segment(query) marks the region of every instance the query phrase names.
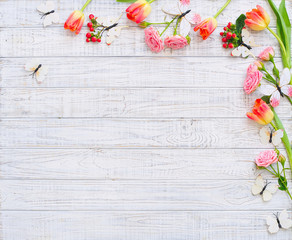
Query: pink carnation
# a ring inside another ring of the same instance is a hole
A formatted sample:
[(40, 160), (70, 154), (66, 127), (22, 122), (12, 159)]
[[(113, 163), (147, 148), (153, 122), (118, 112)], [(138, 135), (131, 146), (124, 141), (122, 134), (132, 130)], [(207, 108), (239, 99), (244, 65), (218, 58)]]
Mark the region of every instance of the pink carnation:
[(165, 38), (164, 43), (167, 47), (171, 48), (177, 50), (175, 49), (180, 49), (186, 47), (184, 46), (188, 45), (188, 42), (186, 38), (182, 36), (178, 35), (173, 35), (175, 36), (167, 37)]
[(163, 42), (158, 32), (152, 26), (146, 29), (145, 30), (145, 41), (148, 46), (151, 50), (152, 51), (158, 53), (162, 51), (164, 47), (163, 44)]
[(276, 163), (278, 160), (277, 153), (273, 150), (268, 150), (261, 152), (256, 159), (256, 162), (257, 166), (262, 167), (267, 167), (274, 163)]
[(256, 89), (259, 85), (263, 76), (263, 75), (260, 71), (256, 70), (256, 71), (249, 74), (247, 74), (247, 76), (244, 82), (244, 89), (247, 94), (250, 94), (256, 90)]
[(268, 61), (273, 57), (275, 56), (275, 52), (273, 48), (271, 47), (266, 48), (263, 52), (262, 51), (259, 55), (259, 58), (264, 61)]
[(247, 70), (247, 73), (248, 75), (253, 73), (257, 71), (258, 71), (258, 66), (254, 64), (250, 64)]

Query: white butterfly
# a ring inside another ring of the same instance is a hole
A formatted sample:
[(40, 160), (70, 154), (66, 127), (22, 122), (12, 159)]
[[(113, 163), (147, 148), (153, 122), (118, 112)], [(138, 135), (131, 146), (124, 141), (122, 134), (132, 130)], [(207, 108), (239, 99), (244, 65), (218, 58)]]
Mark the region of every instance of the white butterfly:
[(43, 23), (44, 27), (48, 26), (54, 23), (58, 23), (59, 21), (59, 15), (55, 12), (54, 7), (54, 3), (51, 1), (47, 1), (46, 3), (41, 5), (37, 7), (37, 10), (42, 13), (42, 18), (44, 18), (44, 22)]
[(268, 231), (273, 234), (278, 232), (280, 228), (287, 229), (291, 228), (292, 226), (292, 220), (288, 218), (288, 214), (286, 210), (284, 210), (279, 214), (274, 214), (275, 217), (268, 216), (266, 220), (268, 227)]
[(122, 14), (118, 17), (98, 17), (96, 20), (99, 24), (107, 27), (106, 29), (107, 33), (106, 42), (109, 46), (118, 36), (119, 38), (121, 31), (123, 28), (127, 28), (129, 26), (120, 26), (119, 27), (118, 22), (122, 16)]
[(291, 74), (288, 68), (285, 68), (282, 73), (280, 77), (280, 80), (277, 86), (267, 85), (262, 85), (259, 87), (259, 91), (263, 94), (269, 96), (271, 95), (270, 102), (271, 106), (276, 107), (278, 106), (280, 102), (280, 98), (285, 96), (292, 97), (292, 85), (288, 85), (290, 84), (291, 76)]
[(182, 0), (181, 0), (174, 4), (168, 4), (163, 7), (162, 10), (165, 13), (173, 16), (177, 16), (181, 18), (179, 29), (179, 34), (185, 37), (189, 34), (189, 33), (191, 29), (191, 25), (193, 25), (198, 24), (201, 20), (201, 19), (200, 15), (192, 12), (190, 8), (190, 1)]
[(283, 129), (280, 129), (276, 131), (274, 131), (268, 127), (266, 126), (262, 128), (261, 127), (260, 134), (260, 139), (263, 144), (266, 144), (271, 143), (275, 146), (279, 145), (281, 142), (282, 136), (283, 138), (284, 133)]
[(259, 193), (262, 197), (264, 201), (268, 201), (271, 200), (273, 194), (277, 191), (278, 187), (279, 186), (274, 184), (268, 183), (266, 180), (265, 182), (263, 178), (260, 174), (256, 179), (255, 183), (252, 187), (252, 194), (254, 195), (258, 195)]
[(39, 62), (41, 61), (37, 59), (33, 59), (33, 60), (27, 63), (26, 62), (25, 69), (26, 71), (33, 72), (30, 75), (37, 80), (38, 83), (42, 83), (46, 76), (48, 72), (48, 68)]
[(254, 57), (255, 58), (254, 54), (251, 52), (249, 48), (253, 47), (257, 47), (258, 45), (255, 44), (254, 39), (250, 34), (248, 30), (246, 29), (242, 29), (242, 35), (241, 33), (242, 39), (242, 44), (238, 46), (238, 47), (233, 50), (231, 55), (233, 56), (237, 56), (237, 57), (241, 56), (244, 58), (248, 57), (250, 55)]

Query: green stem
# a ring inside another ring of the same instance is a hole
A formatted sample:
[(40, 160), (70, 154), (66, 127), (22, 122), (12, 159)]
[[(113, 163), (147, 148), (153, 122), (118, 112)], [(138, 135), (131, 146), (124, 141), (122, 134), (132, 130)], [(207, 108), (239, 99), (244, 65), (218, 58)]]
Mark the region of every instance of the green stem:
[(287, 188), (286, 192), (289, 196), (292, 201), (292, 197), (288, 189)]
[(181, 18), (178, 18), (176, 24), (174, 31), (174, 35), (177, 35), (177, 30), (180, 19)]
[(274, 36), (278, 41), (279, 43), (284, 56), (283, 56), (282, 60), (283, 58), (284, 65), (285, 67), (289, 67), (290, 65), (289, 60), (287, 58), (287, 54), (286, 49), (283, 42), (282, 41), (278, 35), (268, 26), (267, 27), (267, 28)]
[(278, 130), (274, 123), (272, 122), (270, 122), (270, 123), (275, 130), (276, 132)]
[(82, 13), (84, 10), (87, 6), (92, 0), (87, 0), (86, 2), (81, 9)]
[(169, 24), (169, 22), (157, 23), (152, 23), (148, 22), (149, 25), (158, 25)]
[(270, 80), (266, 79), (267, 80), (272, 83), (276, 85), (276, 81), (269, 73), (265, 68), (261, 68), (263, 69), (261, 70), (265, 72), (267, 76)]
[(164, 33), (174, 21), (177, 17), (176, 17), (171, 20), (173, 21), (170, 21), (166, 27), (160, 35), (161, 37)]
[(157, 0), (150, 0), (149, 3), (150, 4), (155, 1)]
[(292, 101), (291, 97), (287, 96), (286, 96), (291, 105), (292, 105)]
[(228, 0), (219, 11), (215, 14), (214, 18), (217, 18), (221, 13), (229, 4), (231, 1), (232, 0)]
[(274, 119), (275, 125), (277, 128), (278, 129), (283, 129), (284, 135), (282, 139), (282, 141), (286, 149), (286, 150), (290, 165), (290, 169), (292, 173), (292, 151), (289, 139), (285, 129), (281, 121), (278, 116), (273, 107), (271, 107), (272, 112), (273, 110), (274, 115)]
[(279, 71), (277, 67), (276, 66), (275, 61), (274, 63), (274, 59), (275, 58), (271, 57), (270, 62), (272, 62), (274, 67), (274, 70), (273, 71), (277, 78), (280, 78), (279, 73)]

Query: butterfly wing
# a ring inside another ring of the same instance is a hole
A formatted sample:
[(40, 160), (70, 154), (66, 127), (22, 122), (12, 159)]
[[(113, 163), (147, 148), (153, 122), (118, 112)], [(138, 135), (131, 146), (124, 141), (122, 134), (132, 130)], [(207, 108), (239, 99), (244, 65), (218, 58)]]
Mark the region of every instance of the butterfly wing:
[(122, 29), (127, 27), (129, 26), (118, 26), (116, 27), (115, 27), (109, 30), (107, 34), (106, 42), (109, 46), (118, 36), (119, 38)]
[(268, 184), (265, 190), (265, 192), (264, 190), (262, 197), (263, 195), (263, 200), (266, 201), (270, 201), (272, 198), (272, 194), (274, 194), (278, 189), (278, 185), (272, 184)]
[(181, 36), (186, 37), (189, 33), (191, 29), (191, 24), (184, 18), (182, 18), (180, 24), (180, 35), (183, 35)]
[(280, 213), (279, 218), (279, 220), (282, 227), (282, 228), (287, 229), (291, 228), (292, 226), (292, 220), (288, 218), (288, 214), (286, 210), (284, 210)]
[(201, 22), (201, 17), (200, 15), (196, 13), (191, 12), (185, 16), (185, 18), (190, 24), (195, 25)]
[(262, 94), (268, 96), (272, 95), (276, 90), (277, 92), (277, 89), (273, 86), (269, 85), (265, 84), (267, 85), (262, 84), (258, 89)]
[(278, 146), (281, 142), (282, 137), (283, 139), (284, 133), (283, 129), (280, 129), (276, 131), (272, 134), (272, 142), (274, 146)]
[(280, 77), (280, 81), (279, 86), (281, 87), (285, 85), (288, 85), (289, 84), (291, 80), (291, 76), (290, 72), (288, 68), (285, 68), (282, 72)]
[(269, 216), (268, 216), (266, 220), (266, 222), (268, 226), (268, 231), (272, 234), (276, 233), (280, 230), (279, 229), (278, 223), (276, 218)]
[(50, 1), (47, 1), (47, 2), (37, 7), (37, 9), (39, 12), (46, 13), (51, 11), (54, 10), (54, 2)]
[(163, 12), (169, 15), (176, 16), (180, 15), (181, 13), (180, 9), (179, 8), (179, 3), (174, 3), (176, 4), (168, 4), (163, 6), (162, 9)]
[(265, 185), (265, 183), (263, 178), (260, 174), (256, 179), (255, 183), (252, 187), (252, 194), (254, 195), (258, 195), (263, 189)]
[(234, 56), (238, 57), (241, 56), (243, 49), (243, 48), (244, 47), (240, 46), (238, 47), (233, 50), (231, 55)]
[(285, 85), (281, 87), (281, 90), (283, 93), (284, 94), (287, 96), (292, 97), (292, 85)]
[(270, 134), (271, 132), (269, 127), (265, 126), (266, 127), (261, 128), (259, 133), (261, 142), (264, 144), (268, 144), (270, 140)]
[(27, 62), (25, 66), (25, 70), (28, 71), (32, 72), (36, 70), (35, 69), (39, 66), (40, 62), (40, 60), (38, 59), (32, 59), (31, 61)]
[(280, 93), (277, 89), (271, 96), (270, 101), (271, 106), (273, 107), (277, 107), (279, 105), (281, 97)]
[(44, 80), (48, 72), (48, 68), (47, 67), (42, 65), (42, 67), (37, 71), (35, 76), (38, 83), (42, 83)]
[(44, 27), (48, 26), (54, 23), (58, 23), (59, 21), (59, 14), (58, 14), (54, 12), (55, 13), (48, 14), (50, 15), (45, 16), (44, 21), (43, 23)]

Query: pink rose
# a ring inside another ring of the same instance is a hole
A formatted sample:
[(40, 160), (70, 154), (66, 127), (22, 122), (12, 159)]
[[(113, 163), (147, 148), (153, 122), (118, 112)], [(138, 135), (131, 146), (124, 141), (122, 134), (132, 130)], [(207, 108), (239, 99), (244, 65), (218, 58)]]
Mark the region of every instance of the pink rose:
[(188, 42), (186, 38), (182, 36), (178, 35), (173, 35), (175, 36), (167, 37), (165, 38), (164, 43), (167, 47), (171, 48), (177, 50), (175, 49), (180, 49), (186, 47), (184, 46), (188, 45)]
[(275, 52), (273, 48), (271, 47), (266, 48), (263, 52), (262, 51), (259, 55), (259, 58), (264, 61), (268, 61), (272, 59), (275, 55)]
[(151, 50), (152, 51), (158, 53), (162, 51), (164, 49), (163, 42), (158, 32), (152, 26), (146, 29), (145, 30), (145, 41), (148, 46)]
[(261, 152), (256, 159), (256, 162), (257, 166), (261, 167), (265, 167), (265, 168), (278, 161), (277, 153), (273, 150), (267, 150), (262, 152)]
[(250, 94), (256, 90), (256, 89), (259, 85), (263, 76), (263, 75), (260, 71), (256, 70), (256, 71), (249, 74), (247, 74), (247, 76), (244, 82), (244, 89), (247, 94)]

